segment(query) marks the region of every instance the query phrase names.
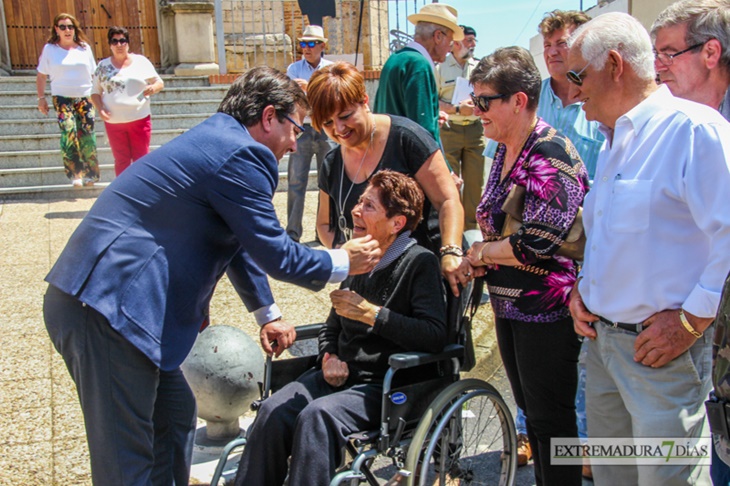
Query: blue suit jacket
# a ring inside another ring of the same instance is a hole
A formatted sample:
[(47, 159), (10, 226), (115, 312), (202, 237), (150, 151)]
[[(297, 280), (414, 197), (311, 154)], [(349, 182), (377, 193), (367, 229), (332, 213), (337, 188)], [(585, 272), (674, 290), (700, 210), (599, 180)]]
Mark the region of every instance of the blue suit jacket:
[(295, 244), (287, 237), (276, 216), (272, 199), (278, 180), (277, 161), (270, 149), (255, 141), (241, 124), (230, 116), (219, 113), (133, 164), (102, 193), (73, 235), (46, 279), (51, 284), (97, 310), (108, 319), (111, 325), (163, 370), (175, 369), (186, 357), (208, 312), (208, 306), (217, 282), (227, 269), (232, 282), (250, 311), (274, 303), (265, 274), (312, 289), (322, 289), (332, 273), (332, 260), (326, 252)]

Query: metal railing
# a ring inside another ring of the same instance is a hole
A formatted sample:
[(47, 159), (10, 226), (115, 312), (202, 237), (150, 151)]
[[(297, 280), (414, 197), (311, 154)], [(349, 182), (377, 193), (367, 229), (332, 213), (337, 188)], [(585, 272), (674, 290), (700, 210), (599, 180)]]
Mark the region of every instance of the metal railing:
[[(264, 65), (283, 70), (291, 63), (301, 58), (297, 38), (309, 22), (308, 17), (302, 14), (297, 0), (215, 0), (216, 40), (219, 64), (222, 74), (242, 72), (252, 67)], [(407, 20), (407, 16), (418, 11), (428, 0), (335, 0), (337, 17), (325, 17), (322, 23), (328, 42), (325, 58), (332, 60), (345, 60), (355, 63), (357, 54), (357, 65), (362, 70), (380, 70), (391, 52), (398, 49), (411, 40), (414, 28)]]

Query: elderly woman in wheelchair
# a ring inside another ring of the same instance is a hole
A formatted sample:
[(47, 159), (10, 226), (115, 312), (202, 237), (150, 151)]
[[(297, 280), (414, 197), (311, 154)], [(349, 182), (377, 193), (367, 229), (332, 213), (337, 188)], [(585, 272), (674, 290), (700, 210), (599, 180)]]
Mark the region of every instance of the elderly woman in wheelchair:
[(418, 184), (407, 176), (388, 170), (375, 173), (352, 213), (354, 224), (353, 236), (373, 235), (384, 252), (381, 261), (371, 273), (348, 278), (339, 289), (331, 293), (332, 309), (319, 336), (318, 366), (306, 372), (264, 401), (248, 434), (248, 444), (240, 461), (235, 485), (283, 485), (288, 473), (288, 485), (328, 485), (342, 459), (342, 451), (351, 433), (378, 428), (381, 417), (382, 384), (391, 354), (409, 351), (439, 352), (443, 349), (447, 336), (445, 294), (438, 260), (433, 253), (415, 244), (410, 234), (421, 219), (424, 196)]

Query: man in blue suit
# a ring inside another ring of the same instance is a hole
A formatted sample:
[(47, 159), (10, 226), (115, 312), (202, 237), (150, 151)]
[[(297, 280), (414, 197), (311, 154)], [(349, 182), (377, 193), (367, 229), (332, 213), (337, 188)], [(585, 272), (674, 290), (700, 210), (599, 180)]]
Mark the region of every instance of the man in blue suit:
[(208, 306), (217, 282), (225, 271), (245, 304), (260, 324), (263, 350), (280, 354), (296, 337), (293, 328), (281, 320), (281, 314), (273, 301), (266, 275), (312, 289), (320, 289), (328, 282), (340, 282), (348, 275), (369, 272), (381, 256), (376, 242), (368, 237), (350, 241), (338, 250), (315, 250), (292, 243), (280, 225), (271, 201), (278, 181), (277, 160), (294, 149), (308, 105), (302, 89), (282, 73), (269, 68), (253, 68), (232, 85), (216, 115), (133, 164), (102, 193), (71, 238), (46, 279), (50, 284), (43, 303), (47, 331), (75, 381), (86, 424), (93, 481), (97, 485), (187, 485), (195, 426), (195, 400), (179, 368), (208, 319)]

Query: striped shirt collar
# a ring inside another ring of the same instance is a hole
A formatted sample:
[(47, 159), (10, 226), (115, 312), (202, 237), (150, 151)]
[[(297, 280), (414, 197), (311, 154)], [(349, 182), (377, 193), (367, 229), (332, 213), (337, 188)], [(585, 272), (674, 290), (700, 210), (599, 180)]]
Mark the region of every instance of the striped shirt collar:
[(410, 237), (411, 231), (407, 230), (398, 235), (398, 236), (394, 242), (390, 245), (381, 259), (368, 276), (372, 276), (376, 272), (388, 266), (403, 254), (407, 249), (416, 244), (416, 240)]

